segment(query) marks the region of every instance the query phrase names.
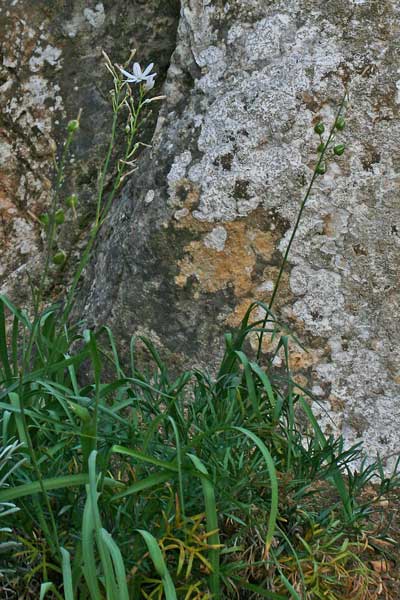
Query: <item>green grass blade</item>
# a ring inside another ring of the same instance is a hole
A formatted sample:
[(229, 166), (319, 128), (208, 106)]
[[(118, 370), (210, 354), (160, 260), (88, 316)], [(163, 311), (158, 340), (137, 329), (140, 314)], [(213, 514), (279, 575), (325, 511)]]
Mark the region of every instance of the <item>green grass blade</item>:
[(167, 473), (158, 473), (150, 476), (135, 483), (122, 492), (113, 496), (110, 502), (114, 502), (120, 499), (125, 497), (151, 488), (161, 484), (171, 479), (171, 473)]
[(210, 549), (209, 553), (212, 572), (210, 575), (210, 588), (213, 595), (216, 599), (220, 597), (220, 577), (219, 573), (220, 549), (220, 542), (218, 530), (218, 516), (214, 488), (212, 482), (210, 481), (208, 471), (200, 459), (196, 455), (188, 454), (188, 456), (197, 470), (202, 475), (201, 480), (205, 504), (205, 508), (207, 525), (207, 532), (212, 532), (208, 539), (208, 543), (216, 547)]
[(88, 463), (89, 477), (89, 485), (90, 507), (92, 514), (94, 526), (94, 531), (97, 545), (103, 570), (107, 597), (110, 600), (118, 600), (118, 587), (116, 582), (109, 549), (105, 543), (101, 534), (102, 526), (99, 508), (98, 507), (98, 498), (100, 495), (97, 489), (97, 475), (96, 468), (97, 450), (93, 450), (90, 455)]
[[(331, 476), (342, 501), (346, 517), (351, 521), (353, 513), (351, 499), (346, 484), (338, 466), (337, 469)], [(299, 401), (302, 408), (306, 414), (313, 428), (319, 445), (321, 449), (325, 449), (327, 446), (327, 441), (310, 407), (303, 397), (299, 397)], [(334, 455), (332, 455), (332, 459), (334, 460)]]
[(162, 581), (166, 600), (177, 600), (176, 590), (169, 572), (166, 565), (157, 541), (152, 534), (147, 531), (138, 529), (138, 531), (144, 540), (155, 568)]
[(118, 600), (129, 600), (129, 598), (125, 568), (120, 550), (110, 534), (103, 528), (100, 530), (100, 535), (104, 543), (108, 549), (113, 563), (118, 589)]
[(268, 522), (267, 533), (265, 545), (266, 545), (265, 552), (268, 554), (273, 538), (275, 531), (278, 512), (278, 481), (274, 461), (268, 449), (259, 437), (252, 432), (245, 428), (239, 427), (232, 427), (236, 430), (245, 435), (253, 441), (259, 449), (264, 457), (269, 475), (271, 487), (271, 507)]
[(8, 351), (7, 346), (6, 325), (4, 309), (4, 306), (2, 302), (0, 302), (0, 367), (2, 367), (0, 371), (0, 376), (6, 380), (12, 380), (12, 370), (9, 361)]
[(23, 385), (27, 383), (34, 382), (43, 376), (48, 376), (52, 374), (63, 372), (69, 365), (74, 364), (74, 365), (82, 363), (89, 354), (88, 348), (84, 348), (81, 352), (71, 357), (52, 364), (47, 365), (44, 367), (28, 373), (23, 376), (22, 381), (17, 381), (10, 385), (3, 391), (0, 394), (0, 400), (8, 396), (10, 392), (13, 392), (20, 388), (21, 384)]
[(155, 346), (148, 338), (141, 336), (139, 338), (143, 343), (146, 347), (160, 371), (163, 372), (166, 370), (165, 364), (162, 360)]
[[(42, 481), (45, 491), (57, 490), (64, 488), (76, 487), (88, 484), (89, 479), (87, 474), (83, 473), (84, 474), (69, 475), (46, 479)], [(0, 490), (0, 502), (16, 500), (27, 496), (39, 493), (42, 491), (40, 483), (36, 481), (14, 487)], [(104, 481), (105, 485), (113, 487), (124, 487), (124, 484), (112, 479), (106, 478)]]
[(283, 583), (291, 595), (292, 600), (302, 600), (300, 596), (296, 591), (283, 573), (284, 572), (280, 571), (280, 576)]
[(91, 500), (89, 492), (87, 488), (87, 496), (85, 504), (82, 522), (82, 552), (83, 564), (82, 571), (91, 596), (91, 600), (102, 600), (102, 595), (98, 583), (95, 550), (94, 533), (95, 525), (93, 516), (93, 512), (91, 508)]
[[(79, 389), (76, 372), (75, 367), (74, 365), (69, 365), (68, 370), (70, 377), (71, 382), (74, 393), (77, 396), (79, 396)], [(65, 358), (68, 359), (70, 358), (70, 354), (65, 354)]]
[(44, 600), (44, 599), (48, 592), (52, 592), (58, 600), (64, 600), (60, 593), (57, 591), (53, 583), (49, 582), (45, 582), (41, 584), (39, 600)]
[(33, 327), (31, 324), (25, 313), (19, 309), (4, 295), (0, 294), (0, 303), (8, 308), (11, 313), (29, 330)]
[(12, 358), (13, 372), (15, 377), (17, 377), (19, 369), (18, 368), (18, 354), (21, 350), (23, 355), (23, 349), (19, 343), (19, 322), (18, 317), (14, 316), (12, 328), (11, 339), (11, 346)]
[(246, 355), (241, 351), (236, 351), (235, 353), (238, 357), (243, 366), (246, 382), (247, 391), (249, 398), (252, 403), (255, 414), (258, 415), (260, 414), (259, 409), (259, 404), (251, 368), (250, 363)]
[(24, 446), (28, 448), (29, 445), (24, 425), (23, 418), (21, 413), (20, 398), (19, 394), (15, 392), (11, 392), (9, 395), (9, 399), (12, 407), (15, 409), (14, 416), (18, 433), (19, 441), (24, 444)]
[(103, 326), (100, 330), (106, 332), (110, 345), (112, 353), (114, 364), (116, 369), (117, 377), (122, 378), (124, 377), (124, 373), (121, 367), (117, 350), (115, 342), (114, 336), (111, 330), (108, 326)]
[(185, 504), (183, 488), (182, 462), (182, 454), (180, 441), (178, 429), (176, 424), (173, 418), (170, 415), (168, 418), (172, 425), (174, 433), (176, 445), (177, 457), (178, 478), (179, 486), (179, 491), (180, 509), (184, 519), (185, 517)]
[(279, 573), (282, 582), (287, 590), (290, 594), (290, 599), (293, 600), (302, 600), (302, 599), (298, 593), (294, 588), (287, 578), (284, 574), (280, 566), (278, 559), (275, 555), (274, 552), (271, 552), (272, 558), (275, 565)]
[(130, 342), (130, 362), (131, 376), (134, 377), (136, 371), (135, 364), (136, 343), (136, 339), (135, 336), (132, 336)]
[(6, 447), (8, 442), (10, 438), (10, 436), (8, 432), (8, 428), (10, 421), (10, 420), (12, 413), (8, 410), (6, 408), (2, 414), (2, 442), (4, 447)]
[(88, 344), (90, 351), (94, 377), (95, 396), (94, 403), (94, 412), (89, 434), (86, 438), (84, 453), (85, 465), (88, 459), (90, 452), (95, 450), (97, 446), (98, 412), (99, 414), (100, 394), (101, 383), (100, 379), (102, 370), (102, 365), (95, 335), (90, 331), (84, 331), (84, 337)]
[(60, 549), (62, 556), (62, 572), (63, 576), (64, 596), (65, 600), (74, 600), (73, 591), (72, 574), (71, 570), (70, 555), (68, 551), (62, 547)]
[(250, 362), (250, 366), (253, 371), (259, 378), (262, 383), (264, 388), (267, 393), (268, 398), (272, 409), (274, 409), (276, 404), (276, 398), (270, 381), (267, 375), (259, 365), (254, 362)]
[(146, 454), (136, 451), (130, 449), (119, 445), (114, 445), (111, 449), (111, 453), (116, 453), (132, 457), (138, 461), (148, 463), (174, 472), (178, 472), (178, 468), (175, 463), (171, 462), (163, 461), (152, 457)]
[[(238, 582), (239, 589), (247, 590), (252, 592), (264, 598), (271, 600), (288, 600), (287, 596), (283, 596), (279, 594), (266, 590), (259, 585), (248, 583), (247, 581), (239, 580)], [(235, 582), (236, 582), (236, 578), (234, 578)]]

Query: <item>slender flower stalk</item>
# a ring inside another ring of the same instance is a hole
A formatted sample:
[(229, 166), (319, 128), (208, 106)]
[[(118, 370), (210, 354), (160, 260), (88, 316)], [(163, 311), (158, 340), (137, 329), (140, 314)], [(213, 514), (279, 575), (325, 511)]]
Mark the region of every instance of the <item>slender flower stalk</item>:
[[(141, 75), (141, 80), (137, 68), (136, 75), (132, 75), (131, 79), (123, 80), (118, 71), (124, 72), (121, 68), (116, 69), (108, 57), (104, 53), (107, 68), (113, 76), (114, 86), (112, 93), (113, 116), (110, 139), (105, 159), (99, 177), (95, 220), (87, 243), (77, 268), (70, 288), (67, 297), (62, 317), (62, 324), (66, 323), (73, 306), (74, 297), (81, 275), (89, 260), (92, 249), (98, 234), (108, 215), (116, 194), (124, 179), (130, 175), (135, 169), (135, 155), (142, 144), (136, 141), (139, 128), (139, 120), (144, 106), (155, 99), (145, 97), (150, 88), (146, 80), (153, 76), (153, 86), (155, 74), (149, 75), (153, 65), (149, 65)], [(129, 112), (126, 128), (126, 140), (124, 156), (117, 162), (117, 172), (110, 192), (104, 202), (104, 197), (106, 177), (109, 172), (112, 154), (115, 147), (120, 113), (123, 108)], [(142, 81), (146, 82), (139, 86), (139, 99), (135, 101), (131, 88), (125, 83), (138, 83)], [(163, 99), (163, 95), (156, 98)]]
[[(342, 130), (344, 126), (344, 120), (342, 116), (348, 95), (347, 89), (344, 94), (337, 112), (327, 140), (325, 144), (321, 144), (321, 151), (310, 182), (302, 202), (283, 258), (268, 306), (268, 311), (265, 315), (259, 336), (257, 355), (257, 359), (260, 358), (265, 327), (269, 319), (276, 297), (278, 293), (283, 273), (287, 263), (289, 254), (297, 232), (306, 205), (309, 198), (315, 182), (318, 176), (324, 174), (326, 169), (324, 158), (329, 147), (334, 138), (336, 130)], [(321, 136), (324, 131), (324, 127), (322, 123), (318, 123), (315, 128), (315, 132)]]

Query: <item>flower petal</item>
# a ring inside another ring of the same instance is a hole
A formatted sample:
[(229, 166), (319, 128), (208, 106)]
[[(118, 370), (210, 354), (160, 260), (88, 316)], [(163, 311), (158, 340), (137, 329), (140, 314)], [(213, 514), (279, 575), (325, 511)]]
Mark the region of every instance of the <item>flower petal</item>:
[(134, 77), (134, 75), (133, 75), (120, 67), (119, 68), (119, 69), (123, 75), (129, 79), (135, 78)]
[(156, 74), (152, 74), (152, 75), (146, 77), (144, 85), (145, 90), (148, 91), (152, 89), (154, 87), (155, 83), (154, 81)]
[(154, 63), (150, 63), (143, 72), (144, 77), (145, 76), (148, 76), (153, 68), (154, 67)]
[(141, 78), (142, 74), (142, 71), (139, 63), (135, 62), (133, 66), (133, 73), (137, 78)]

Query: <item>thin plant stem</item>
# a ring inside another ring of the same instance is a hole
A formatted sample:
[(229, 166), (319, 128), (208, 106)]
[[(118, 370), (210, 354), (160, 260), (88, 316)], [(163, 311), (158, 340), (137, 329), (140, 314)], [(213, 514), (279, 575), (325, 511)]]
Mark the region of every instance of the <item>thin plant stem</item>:
[(118, 107), (114, 111), (109, 145), (104, 163), (101, 172), (99, 180), (98, 196), (97, 201), (96, 211), (95, 228), (100, 220), (101, 210), (101, 205), (104, 191), (105, 183), (105, 178), (108, 171), (112, 153), (115, 145), (115, 141), (117, 128), (118, 118)]
[[(313, 188), (315, 181), (319, 175), (318, 170), (323, 161), (326, 152), (335, 134), (337, 119), (341, 116), (347, 97), (347, 89), (344, 94), (332, 126), (327, 140), (317, 162), (310, 182), (300, 207), (295, 224), (293, 229), (276, 279), (271, 297), (268, 306), (268, 310), (271, 311), (278, 293), (283, 273), (287, 263), (289, 254), (294, 240), (296, 236), (303, 214), (304, 210)], [(260, 358), (265, 327), (269, 318), (269, 312), (266, 312), (259, 337), (257, 356), (257, 361)]]
[(120, 102), (120, 90), (118, 90), (118, 95), (114, 102), (114, 113), (109, 144), (108, 149), (99, 180), (99, 186), (95, 222), (88, 241), (77, 268), (70, 288), (68, 293), (65, 307), (62, 317), (62, 323), (65, 324), (72, 309), (76, 290), (78, 284), (83, 271), (89, 260), (92, 249), (98, 234), (107, 217), (116, 193), (120, 186), (124, 173), (125, 165), (134, 151), (134, 146), (133, 142), (138, 130), (138, 119), (144, 104), (143, 100), (144, 94), (142, 86), (140, 89), (140, 97), (138, 106), (134, 113), (134, 117), (132, 121), (125, 152), (124, 159), (120, 162), (121, 166), (115, 179), (111, 190), (103, 207), (101, 207), (104, 193), (106, 175), (109, 169), (112, 152), (115, 145), (116, 133), (119, 111), (124, 102)]

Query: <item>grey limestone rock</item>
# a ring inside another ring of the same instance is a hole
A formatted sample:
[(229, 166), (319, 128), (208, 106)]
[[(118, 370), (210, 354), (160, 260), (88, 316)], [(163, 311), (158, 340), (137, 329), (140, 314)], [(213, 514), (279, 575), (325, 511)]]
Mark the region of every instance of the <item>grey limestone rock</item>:
[[(94, 108), (86, 113), (94, 133), (100, 135), (105, 126), (104, 107), (98, 73), (99, 36), (113, 48), (116, 28), (125, 23), (118, 52), (138, 39), (146, 57), (168, 65), (170, 49), (175, 48), (163, 88), (167, 97), (159, 113), (151, 149), (142, 153), (137, 170), (118, 199), (98, 241), (95, 254), (82, 282), (76, 316), (84, 316), (89, 326), (111, 325), (123, 348), (132, 334), (145, 334), (158, 343), (168, 360), (207, 365), (212, 369), (223, 348), (223, 331), (237, 325), (252, 299), (267, 300), (316, 159), (317, 138), (312, 127), (321, 118), (329, 126), (347, 85), (350, 99), (344, 131), (339, 136), (348, 148), (342, 157), (329, 161), (327, 173), (317, 181), (294, 245), (276, 305), (278, 315), (292, 327), (310, 351), (293, 348), (292, 367), (300, 384), (311, 386), (320, 404), (315, 406), (325, 427), (342, 431), (348, 443), (365, 440), (371, 454), (390, 455), (398, 449), (400, 419), (399, 284), (400, 212), (399, 208), (400, 122), (399, 2), (392, 0), (182, 0), (176, 45), (172, 12), (165, 12), (168, 2), (115, 2), (117, 3), (7, 2), (9, 12), (42, 4), (65, 7), (56, 20), (63, 43), (55, 43), (51, 27), (40, 28), (23, 45), (27, 74), (13, 77), (19, 58), (9, 48), (1, 68), (12, 76), (0, 88), (6, 115), (14, 113), (23, 131), (38, 133), (31, 146), (25, 141), (30, 162), (34, 146), (46, 152), (51, 128), (49, 112), (34, 116), (44, 94), (54, 114), (77, 105), (65, 88), (76, 84)], [(36, 255), (33, 225), (19, 213), (19, 199), (8, 228), (18, 223), (20, 254)], [(146, 54), (145, 28), (156, 21), (164, 34), (156, 52)], [(40, 197), (43, 188), (33, 167), (22, 184), (31, 186), (28, 198)], [(67, 54), (80, 35), (83, 72)], [(14, 152), (6, 130), (0, 150), (3, 165)], [(14, 21), (16, 31), (23, 17), (21, 13)], [(93, 177), (88, 177), (86, 191), (93, 185)], [(142, 9), (142, 22), (133, 7)], [(85, 137), (88, 148), (93, 134)], [(95, 149), (103, 143), (95, 137)], [(8, 17), (3, 7), (0, 19)]]
[(347, 85), (350, 98), (346, 127), (339, 137), (348, 146), (344, 156), (330, 161), (326, 175), (318, 180), (307, 207), (291, 256), (277, 305), (279, 315), (292, 326), (310, 351), (293, 350), (292, 367), (302, 384), (310, 385), (321, 403), (315, 407), (327, 429), (341, 429), (348, 443), (364, 440), (371, 454), (389, 455), (398, 449), (400, 419), (399, 288), (399, 136), (400, 132), (399, 5), (396, 1), (333, 0), (325, 3), (312, 0), (183, 0), (176, 47), (164, 88), (167, 98), (161, 110), (151, 151), (142, 156), (137, 174), (128, 186), (103, 233), (81, 292), (81, 308), (91, 324), (109, 323), (123, 342), (133, 333), (144, 333), (160, 344), (166, 357), (213, 366), (223, 347), (223, 330), (237, 325), (251, 300), (268, 298), (303, 195), (315, 164), (317, 141), (313, 126), (321, 117), (329, 126)]

